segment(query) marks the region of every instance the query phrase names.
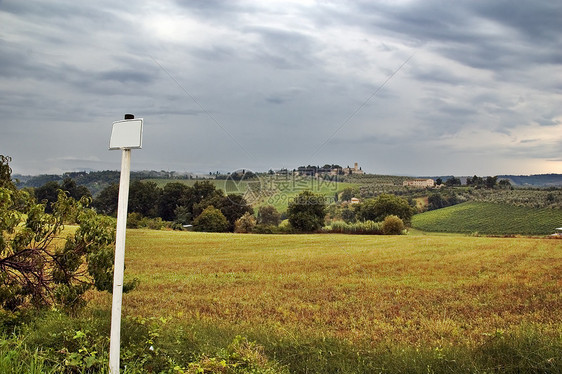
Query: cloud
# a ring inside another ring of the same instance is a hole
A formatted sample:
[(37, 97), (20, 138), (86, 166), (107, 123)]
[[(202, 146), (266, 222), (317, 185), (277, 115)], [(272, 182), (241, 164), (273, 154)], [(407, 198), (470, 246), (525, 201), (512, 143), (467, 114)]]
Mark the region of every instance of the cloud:
[[(483, 174), (479, 169), (506, 168), (497, 172), (531, 173), (540, 160), (556, 159), (562, 140), (555, 134), (561, 124), (562, 68), (562, 3), (544, 0), (529, 3), (460, 1), (453, 4), (438, 0), (384, 2), (240, 1), (140, 1), (134, 5), (120, 0), (84, 3), (67, 0), (27, 1), (2, 0), (0, 23), (4, 26), (0, 46), (0, 150), (13, 157), (16, 172), (81, 168), (119, 168), (107, 146), (111, 123), (129, 112), (146, 119), (144, 149), (135, 153), (134, 167), (200, 171), (294, 167), (304, 163), (360, 163), (366, 170), (402, 174), (456, 173)], [(392, 73), (411, 56), (397, 75)]]

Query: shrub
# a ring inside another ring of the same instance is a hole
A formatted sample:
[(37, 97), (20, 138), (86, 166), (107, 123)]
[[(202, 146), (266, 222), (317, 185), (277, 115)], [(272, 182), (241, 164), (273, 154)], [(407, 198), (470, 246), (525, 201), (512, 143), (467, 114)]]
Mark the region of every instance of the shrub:
[(193, 227), (195, 231), (214, 232), (224, 232), (228, 231), (229, 224), (225, 216), (217, 209), (210, 205), (198, 216), (197, 216), (193, 222)]
[(285, 220), (282, 220), (278, 227), (281, 233), (291, 233), (293, 232), (293, 228), (291, 225), (291, 224), (288, 219), (283, 219)]
[(258, 234), (273, 234), (282, 232), (280, 228), (276, 226), (270, 225), (265, 225), (259, 224), (254, 227), (252, 232)]
[(246, 211), (243, 216), (236, 220), (235, 225), (235, 229), (233, 230), (237, 233), (251, 233), (256, 225), (256, 220), (254, 216), (247, 212)]
[(164, 222), (160, 217), (154, 218), (144, 217), (139, 213), (134, 212), (128, 214), (127, 223), (127, 228), (133, 229), (140, 228), (146, 228), (154, 230), (161, 230), (164, 226)]
[(382, 223), (378, 222), (369, 221), (353, 223), (349, 223), (341, 221), (334, 221), (332, 225), (325, 228), (326, 232), (336, 233), (353, 234), (364, 234), (378, 235), (382, 234)]
[(405, 228), (403, 221), (398, 216), (392, 215), (388, 215), (384, 220), (382, 224), (382, 233), (385, 235), (398, 235), (402, 234)]

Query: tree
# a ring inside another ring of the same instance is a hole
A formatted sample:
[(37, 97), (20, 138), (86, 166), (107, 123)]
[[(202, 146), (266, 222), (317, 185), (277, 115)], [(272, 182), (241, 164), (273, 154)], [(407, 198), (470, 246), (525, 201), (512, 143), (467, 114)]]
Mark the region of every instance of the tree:
[(224, 232), (228, 230), (229, 224), (227, 220), (220, 210), (212, 206), (208, 206), (199, 216), (197, 216), (193, 222), (193, 227), (195, 231), (214, 232)]
[(503, 189), (510, 189), (512, 187), (510, 181), (507, 179), (503, 179), (498, 182), (498, 186)]
[(380, 222), (390, 215), (395, 215), (402, 219), (404, 222), (409, 223), (414, 213), (414, 209), (411, 207), (406, 199), (390, 194), (382, 194), (374, 199), (369, 199), (361, 205), (358, 213), (361, 220), (365, 221), (370, 220), (376, 222)]
[(138, 181), (138, 180), (131, 183), (129, 192), (128, 211), (132, 213), (139, 213), (144, 216), (153, 218), (158, 216), (158, 204), (162, 190), (158, 187), (156, 183), (150, 181), (146, 182)]
[(350, 207), (349, 206), (345, 206), (341, 211), (341, 218), (347, 223), (351, 223), (356, 221), (356, 210), (354, 209), (350, 209)]
[(288, 219), (292, 227), (297, 230), (303, 232), (313, 232), (323, 227), (324, 223), (326, 204), (323, 196), (314, 194), (310, 191), (303, 191), (292, 201), (288, 204)]
[(66, 177), (63, 181), (61, 185), (60, 189), (66, 192), (68, 195), (76, 200), (80, 200), (83, 196), (91, 198), (91, 194), (87, 187), (83, 186), (78, 186), (74, 180), (70, 177)]
[(93, 200), (92, 205), (96, 210), (99, 213), (107, 215), (116, 216), (118, 203), (119, 185), (114, 183), (110, 185), (101, 191), (99, 195)]
[(174, 221), (176, 217), (175, 211), (178, 206), (186, 206), (186, 201), (191, 190), (189, 186), (179, 182), (171, 182), (173, 183), (168, 183), (164, 186), (159, 203), (158, 214), (164, 221)]
[(223, 197), (221, 201), (220, 211), (226, 218), (229, 223), (229, 231), (234, 231), (235, 225), (236, 220), (243, 216), (247, 213), (249, 214), (253, 214), (253, 210), (251, 206), (247, 204), (247, 202), (242, 195), (230, 194), (230, 195)]
[[(27, 305), (42, 306), (58, 304), (70, 310), (84, 304), (83, 294), (90, 288), (108, 291), (112, 289), (113, 248), (115, 233), (113, 220), (105, 216), (97, 215), (93, 209), (87, 207), (89, 199), (84, 197), (79, 202), (61, 191), (56, 202), (51, 207), (53, 213), (46, 213), (44, 204), (36, 204), (30, 195), (24, 191), (19, 191), (7, 183), (3, 175), (2, 180), (4, 187), (0, 187), (0, 307), (6, 310), (16, 310)], [(78, 211), (78, 222), (79, 226), (73, 234), (68, 234), (65, 241), (58, 246), (54, 246), (53, 241), (61, 235), (64, 222), (69, 213)], [(136, 281), (126, 284), (127, 291), (133, 287)], [(2, 167), (5, 167), (5, 159), (2, 159)]]
[(446, 204), (442, 196), (438, 193), (435, 193), (428, 196), (428, 210), (433, 210), (443, 208)]
[(450, 177), (452, 178), (447, 179), (445, 183), (446, 186), (451, 187), (457, 186), (461, 186), (461, 182), (459, 178), (454, 177)]
[(252, 232), (252, 231), (256, 225), (256, 221), (255, 217), (248, 212), (247, 211), (244, 215), (236, 220), (235, 225), (234, 231), (237, 233), (248, 233)]
[(493, 176), (488, 176), (485, 181), (485, 184), (486, 188), (491, 189), (492, 189), (496, 186), (498, 177), (497, 176), (491, 177)]
[(259, 206), (258, 211), (257, 222), (262, 225), (269, 225), (278, 226), (281, 220), (281, 215), (274, 206), (268, 205), (263, 206)]
[(382, 226), (382, 231), (384, 235), (401, 235), (405, 228), (403, 221), (397, 216), (393, 215), (388, 215), (384, 220)]
[(55, 181), (49, 181), (42, 186), (35, 189), (35, 197), (39, 203), (45, 204), (45, 212), (50, 213), (52, 212), (52, 205), (57, 201), (60, 188), (60, 185)]
[(45, 204), (45, 210), (48, 214), (52, 212), (52, 205), (57, 201), (58, 197), (59, 191), (63, 191), (70, 197), (74, 198), (75, 200), (79, 200), (83, 197), (91, 198), (91, 192), (84, 186), (77, 186), (76, 182), (71, 177), (66, 177), (60, 186), (57, 181), (48, 181), (43, 185), (35, 189), (34, 195), (38, 202)]
[(438, 185), (438, 186), (442, 184), (443, 182), (442, 178), (437, 178), (435, 181), (436, 185)]
[(347, 187), (342, 191), (341, 196), (341, 200), (344, 201), (351, 201), (352, 198), (356, 196), (357, 191), (351, 187)]
[(12, 159), (8, 156), (0, 155), (0, 188), (6, 188), (14, 190), (15, 186), (11, 179), (11, 173), (12, 171), (9, 165)]

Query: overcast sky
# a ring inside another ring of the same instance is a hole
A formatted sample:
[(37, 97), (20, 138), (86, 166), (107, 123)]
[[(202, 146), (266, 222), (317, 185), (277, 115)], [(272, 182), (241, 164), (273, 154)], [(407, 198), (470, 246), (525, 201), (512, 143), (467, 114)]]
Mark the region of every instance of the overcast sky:
[(144, 119), (143, 149), (132, 151), (133, 170), (229, 171), (243, 168), (258, 171), (310, 164), (338, 163), (345, 167), (356, 162), (369, 173), (404, 175), (476, 175), (562, 173), (562, 4), (561, 0), (505, 1), (196, 1), (166, 0), (152, 1), (0, 0), (0, 154), (12, 156), (13, 173), (32, 174), (84, 170), (119, 170), (121, 157), (119, 151), (108, 151), (112, 123), (128, 112)]

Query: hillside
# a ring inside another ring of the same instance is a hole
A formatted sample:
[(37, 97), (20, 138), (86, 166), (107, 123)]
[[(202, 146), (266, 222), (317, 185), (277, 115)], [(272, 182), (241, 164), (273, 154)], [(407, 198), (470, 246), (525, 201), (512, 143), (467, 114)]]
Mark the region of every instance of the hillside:
[(562, 174), (541, 174), (539, 175), (502, 175), (498, 176), (498, 179), (508, 179), (513, 185), (518, 186), (541, 187), (558, 187), (562, 186)]
[(429, 232), (476, 233), (488, 235), (548, 235), (553, 233), (555, 228), (562, 226), (562, 209), (537, 209), (526, 207), (520, 207), (511, 205), (482, 202), (467, 202), (460, 204), (415, 215), (412, 220), (412, 227)]

